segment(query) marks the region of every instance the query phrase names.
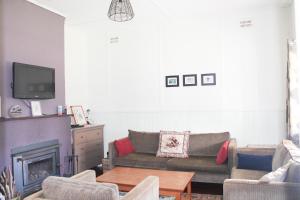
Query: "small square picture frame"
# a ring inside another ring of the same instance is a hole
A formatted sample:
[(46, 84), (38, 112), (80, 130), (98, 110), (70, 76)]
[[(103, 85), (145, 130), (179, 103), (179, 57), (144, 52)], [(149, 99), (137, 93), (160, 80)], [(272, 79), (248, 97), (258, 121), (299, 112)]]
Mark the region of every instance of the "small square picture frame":
[(81, 105), (78, 105), (74, 106), (70, 106), (74, 119), (76, 125), (78, 125), (83, 126), (88, 124), (86, 118), (83, 108)]
[(30, 102), (31, 106), (31, 112), (33, 117), (42, 116), (41, 105), (40, 101), (32, 101)]
[(166, 87), (179, 87), (179, 75), (173, 75), (171, 76), (167, 76), (165, 77), (165, 81)]
[(201, 85), (204, 86), (212, 86), (216, 85), (216, 74), (214, 73), (209, 73), (205, 74), (201, 74)]
[(197, 86), (197, 74), (185, 74), (187, 75), (183, 75), (183, 86)]

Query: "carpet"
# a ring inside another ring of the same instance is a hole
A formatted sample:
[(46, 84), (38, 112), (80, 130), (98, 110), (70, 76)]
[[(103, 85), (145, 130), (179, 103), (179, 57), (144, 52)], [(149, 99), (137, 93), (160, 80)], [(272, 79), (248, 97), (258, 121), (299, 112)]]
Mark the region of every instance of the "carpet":
[[(222, 200), (222, 196), (221, 195), (217, 195), (203, 194), (199, 194), (193, 193), (192, 196), (192, 200)], [(160, 200), (173, 200), (176, 198), (172, 197), (162, 197), (161, 195)], [(188, 195), (184, 194), (183, 193), (182, 200), (186, 200), (188, 199)], [(121, 192), (120, 193), (121, 200), (123, 195), (124, 196), (127, 193)]]
[[(222, 196), (221, 195), (217, 195), (203, 194), (199, 194), (193, 193), (192, 196), (192, 200), (222, 200)], [(175, 198), (173, 197), (160, 197), (160, 200), (175, 200)], [(183, 193), (182, 200), (189, 200), (188, 195), (184, 194)]]
[[(217, 195), (203, 194), (197, 194), (193, 193), (192, 196), (192, 200), (222, 200), (222, 196), (221, 195)], [(181, 198), (184, 199), (185, 199), (185, 197)]]

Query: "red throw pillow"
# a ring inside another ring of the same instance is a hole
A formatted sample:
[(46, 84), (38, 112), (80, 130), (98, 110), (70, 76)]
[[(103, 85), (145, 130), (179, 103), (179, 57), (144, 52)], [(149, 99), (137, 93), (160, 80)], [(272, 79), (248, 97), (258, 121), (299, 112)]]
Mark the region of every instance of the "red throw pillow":
[(125, 156), (135, 151), (135, 150), (131, 142), (127, 136), (126, 138), (120, 139), (115, 141), (114, 144), (118, 154), (118, 156)]
[(217, 155), (216, 162), (216, 164), (220, 165), (224, 163), (227, 160), (228, 156), (228, 151), (229, 141), (225, 141), (221, 147)]

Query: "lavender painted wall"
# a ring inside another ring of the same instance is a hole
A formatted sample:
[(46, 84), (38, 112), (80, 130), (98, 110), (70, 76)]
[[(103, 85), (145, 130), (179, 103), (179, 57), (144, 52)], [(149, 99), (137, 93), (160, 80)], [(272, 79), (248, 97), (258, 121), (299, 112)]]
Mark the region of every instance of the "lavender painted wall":
[[(65, 105), (65, 99), (64, 57), (64, 18), (56, 14), (39, 7), (25, 0), (0, 0), (0, 95), (2, 98), (2, 116), (9, 117), (7, 112), (11, 105), (18, 104), (23, 108), (25, 116), (30, 116), (30, 111), (20, 100), (12, 98), (12, 91), (10, 86), (12, 79), (12, 62), (19, 62), (55, 68), (56, 72), (56, 98), (52, 100), (45, 100), (41, 101), (42, 109), (43, 113), (50, 114), (56, 113), (57, 105)], [(60, 143), (60, 148), (61, 164), (64, 164), (63, 160), (66, 155), (71, 153), (70, 125), (70, 121), (69, 117), (55, 117), (51, 118), (47, 118), (5, 121), (0, 121), (0, 171), (5, 166), (11, 165), (11, 149), (17, 147), (23, 146), (54, 139), (58, 139)], [(61, 173), (65, 165), (61, 165)]]
[(51, 100), (45, 100), (41, 101), (42, 109), (43, 113), (48, 114), (52, 114), (56, 113), (57, 105), (65, 105), (65, 99), (64, 66), (64, 17), (60, 16), (56, 14), (24, 0), (1, 0), (1, 8), (3, 28), (1, 31), (1, 35), (3, 39), (3, 50), (1, 62), (1, 66), (3, 71), (1, 74), (3, 81), (3, 90), (1, 94), (3, 103), (2, 113), (4, 117), (8, 117), (8, 109), (15, 104), (19, 104), (23, 108), (25, 117), (30, 115), (30, 111), (21, 100), (13, 99), (11, 86), (12, 78), (12, 62), (17, 62), (43, 66), (48, 67), (55, 68), (56, 72), (56, 98)]
[[(3, 76), (4, 72), (3, 74), (3, 69), (2, 65), (3, 65), (1, 62), (4, 60), (3, 57), (3, 32), (4, 34), (3, 27), (3, 14), (2, 10), (3, 6), (3, 2), (4, 1), (0, 0), (0, 12), (1, 10), (0, 15), (0, 63), (1, 63), (0, 67), (0, 96), (3, 96), (4, 83)], [(3, 99), (0, 104), (0, 108), (2, 108)], [(0, 116), (2, 116), (2, 109), (0, 109), (1, 110), (0, 112)], [(1, 132), (1, 126), (0, 128), (0, 134)]]
[(31, 119), (11, 121), (7, 121), (4, 123), (0, 123), (0, 129), (4, 132), (1, 132), (0, 137), (0, 158), (1, 156), (0, 165), (0, 171), (5, 166), (11, 166), (11, 149), (22, 146), (33, 144), (50, 140), (55, 139), (59, 139), (60, 147), (60, 155), (61, 171), (62, 175), (66, 166), (64, 162), (64, 157), (71, 154), (71, 142), (70, 121), (70, 117), (55, 117), (51, 118), (47, 118)]

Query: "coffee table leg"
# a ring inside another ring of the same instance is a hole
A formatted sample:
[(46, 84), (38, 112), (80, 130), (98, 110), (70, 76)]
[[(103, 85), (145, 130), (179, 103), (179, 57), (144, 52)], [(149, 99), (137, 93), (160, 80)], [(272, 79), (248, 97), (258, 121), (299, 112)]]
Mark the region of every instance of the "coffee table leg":
[(176, 197), (175, 195), (176, 200), (181, 200), (181, 193), (180, 192), (176, 193)]
[(188, 199), (191, 200), (192, 195), (191, 192), (191, 181), (190, 181), (187, 187)]

